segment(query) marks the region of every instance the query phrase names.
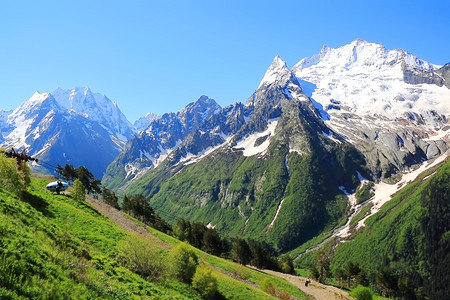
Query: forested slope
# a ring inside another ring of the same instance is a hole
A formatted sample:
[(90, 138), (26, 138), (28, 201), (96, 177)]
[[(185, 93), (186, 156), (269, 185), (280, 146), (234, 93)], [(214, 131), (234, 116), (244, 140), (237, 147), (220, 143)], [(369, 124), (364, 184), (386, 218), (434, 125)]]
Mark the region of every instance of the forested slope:
[(317, 270), (326, 265), (330, 266), (330, 271), (327, 275), (335, 280), (339, 285), (353, 287), (358, 283), (371, 286), (373, 290), (390, 297), (399, 297), (405, 299), (445, 299), (450, 293), (449, 287), (450, 273), (448, 269), (450, 262), (450, 162), (448, 158), (446, 162), (422, 174), (399, 192), (374, 215), (366, 220), (365, 226), (354, 232), (349, 241), (344, 242), (334, 239), (327, 243), (319, 250), (301, 257), (297, 262), (299, 266), (309, 266)]

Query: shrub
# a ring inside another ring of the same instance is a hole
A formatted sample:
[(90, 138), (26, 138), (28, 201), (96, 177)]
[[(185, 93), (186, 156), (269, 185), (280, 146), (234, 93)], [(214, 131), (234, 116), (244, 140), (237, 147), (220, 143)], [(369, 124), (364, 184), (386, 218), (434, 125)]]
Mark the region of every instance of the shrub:
[(25, 190), (30, 180), (29, 175), (29, 169), (28, 165), (24, 162), (20, 162), (20, 166), (21, 172), (19, 172), (16, 160), (11, 158), (7, 158), (0, 154), (0, 188), (3, 188), (19, 197), (20, 197)]
[(197, 268), (192, 280), (192, 285), (201, 295), (205, 299), (212, 299), (215, 295), (217, 291), (217, 281), (216, 277), (212, 273), (212, 269), (205, 263), (201, 263)]
[(290, 274), (294, 274), (295, 270), (294, 271), (294, 266), (293, 261), (289, 254), (286, 254), (281, 256), (278, 263), (279, 263), (279, 267), (283, 273)]
[(290, 294), (285, 291), (283, 291), (279, 294), (281, 295), (278, 295), (278, 298), (282, 300), (290, 300), (291, 298)]
[(164, 261), (157, 249), (147, 241), (139, 240), (135, 238), (128, 238), (119, 245), (119, 258), (126, 267), (135, 273), (148, 280), (156, 280), (162, 278), (164, 278), (167, 273), (167, 269), (162, 262)]
[(373, 299), (372, 294), (370, 289), (362, 286), (360, 285), (359, 284), (356, 288), (351, 291), (351, 295), (357, 299), (355, 300), (371, 300)]
[(244, 280), (248, 280), (249, 279), (251, 274), (250, 273), (248, 269), (244, 266), (239, 264), (235, 264), (234, 269), (234, 273), (240, 277), (240, 278)]
[(183, 282), (187, 283), (191, 283), (197, 267), (198, 263), (198, 258), (194, 251), (190, 246), (185, 243), (181, 243), (173, 249), (170, 256), (172, 264), (172, 271), (173, 275)]
[(260, 286), (263, 291), (273, 296), (276, 294), (276, 290), (272, 283), (271, 283), (269, 279), (265, 278), (261, 283)]
[(85, 200), (85, 194), (86, 194), (84, 185), (83, 184), (79, 179), (75, 179), (73, 187), (74, 189), (72, 193), (71, 193), (74, 200), (80, 202)]

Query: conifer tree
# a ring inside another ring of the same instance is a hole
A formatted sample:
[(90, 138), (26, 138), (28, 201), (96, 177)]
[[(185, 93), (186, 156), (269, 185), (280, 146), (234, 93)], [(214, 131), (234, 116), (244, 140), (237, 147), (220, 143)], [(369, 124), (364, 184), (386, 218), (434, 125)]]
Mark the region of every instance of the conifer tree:
[(252, 257), (251, 256), (251, 251), (249, 247), (249, 246), (245, 240), (238, 237), (236, 237), (233, 244), (231, 253), (234, 260), (239, 263), (243, 265), (245, 265), (249, 263)]

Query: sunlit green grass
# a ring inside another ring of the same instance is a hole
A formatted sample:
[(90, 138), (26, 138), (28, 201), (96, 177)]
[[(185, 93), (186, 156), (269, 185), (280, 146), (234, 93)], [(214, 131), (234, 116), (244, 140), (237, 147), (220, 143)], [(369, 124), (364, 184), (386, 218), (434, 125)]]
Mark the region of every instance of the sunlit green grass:
[[(200, 294), (189, 285), (177, 281), (170, 277), (155, 281), (147, 281), (123, 266), (118, 260), (120, 244), (127, 240), (140, 238), (129, 233), (98, 212), (86, 202), (75, 202), (70, 195), (54, 195), (44, 188), (49, 181), (33, 177), (24, 202), (0, 188), (0, 299), (62, 299), (66, 298), (79, 299), (143, 299), (147, 298), (170, 299), (200, 299)], [(307, 299), (298, 289), (283, 279), (252, 270), (221, 258), (195, 250), (200, 259), (214, 266), (213, 273), (218, 279), (218, 292), (226, 299), (269, 299), (274, 298), (258, 288), (239, 280), (239, 275), (233, 275), (236, 279), (220, 272), (220, 269), (236, 274), (239, 267), (245, 268), (246, 279), (258, 285), (267, 277), (277, 290), (286, 292), (301, 299)], [(150, 228), (151, 233), (172, 247), (181, 242), (172, 237)], [(163, 258), (169, 250), (159, 248)]]

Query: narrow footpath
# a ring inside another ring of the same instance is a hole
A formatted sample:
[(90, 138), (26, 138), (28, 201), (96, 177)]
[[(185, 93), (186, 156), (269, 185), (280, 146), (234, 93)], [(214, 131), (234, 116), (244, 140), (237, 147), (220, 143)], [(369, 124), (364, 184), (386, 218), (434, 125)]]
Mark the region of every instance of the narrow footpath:
[(303, 292), (308, 295), (309, 299), (322, 300), (352, 300), (355, 299), (346, 292), (335, 287), (322, 284), (318, 282), (312, 280), (310, 284), (306, 288), (305, 284), (306, 278), (278, 272), (270, 270), (262, 270), (263, 272), (277, 276), (285, 279), (297, 287)]
[(103, 202), (86, 195), (86, 201), (90, 204), (102, 214), (111, 220), (126, 231), (138, 235), (151, 242), (157, 244), (161, 247), (166, 249), (170, 249), (170, 246), (152, 234), (147, 230), (145, 226), (140, 225), (129, 218), (118, 210)]

